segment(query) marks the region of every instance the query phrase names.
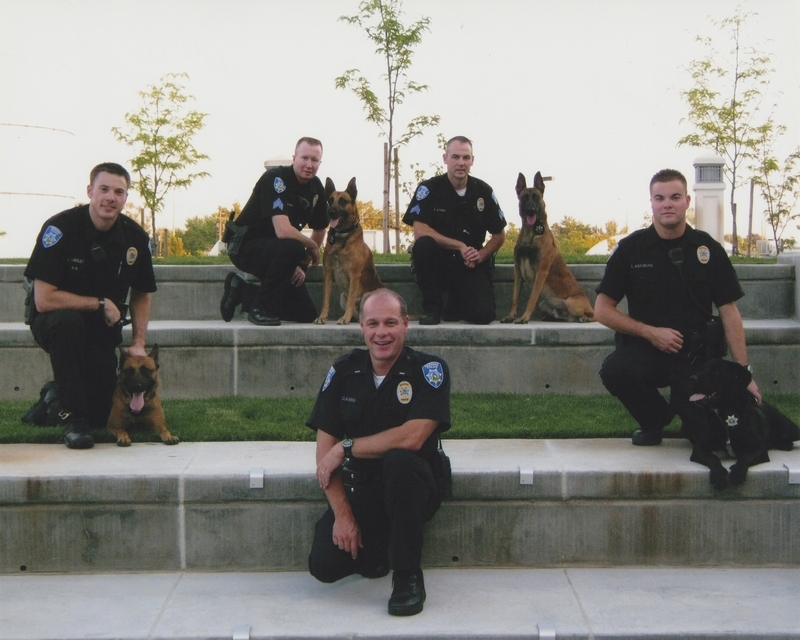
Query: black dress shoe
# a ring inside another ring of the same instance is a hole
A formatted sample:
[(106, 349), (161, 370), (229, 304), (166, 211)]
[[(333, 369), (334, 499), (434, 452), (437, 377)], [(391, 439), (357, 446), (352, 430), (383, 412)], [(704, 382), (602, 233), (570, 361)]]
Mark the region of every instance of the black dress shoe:
[(248, 321), (259, 326), (280, 326), (281, 322), (278, 317), (269, 315), (263, 310), (258, 308), (252, 308), (248, 315)]
[(419, 325), (438, 325), (440, 322), (440, 316), (432, 314), (423, 314), (419, 320)]
[(64, 425), (64, 436), (66, 447), (73, 449), (88, 449), (94, 447), (94, 442), (89, 432), (89, 426), (85, 418), (69, 418)]
[(242, 290), (247, 284), (246, 280), (239, 274), (235, 272), (231, 272), (226, 277), (224, 288), (224, 292), (220, 304), (220, 310), (222, 318), (226, 322), (230, 322), (234, 316), (238, 305), (242, 303)]
[(408, 616), (415, 615), (421, 612), (426, 598), (422, 571), (418, 570), (409, 574), (396, 571), (393, 576), (393, 591), (388, 604), (388, 614), (395, 616)]
[(632, 444), (638, 446), (653, 446), (660, 445), (662, 441), (661, 431), (645, 431), (638, 429), (633, 433), (632, 440)]

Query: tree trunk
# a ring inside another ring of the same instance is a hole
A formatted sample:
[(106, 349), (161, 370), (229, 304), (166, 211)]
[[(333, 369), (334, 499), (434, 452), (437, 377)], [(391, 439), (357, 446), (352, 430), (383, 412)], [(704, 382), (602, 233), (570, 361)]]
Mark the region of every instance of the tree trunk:
[(395, 232), (395, 251), (398, 255), (400, 252), (400, 215), (399, 186), (399, 157), (398, 150), (395, 146), (394, 153), (394, 157), (393, 161), (394, 165), (395, 214), (395, 223), (396, 227)]
[(384, 143), (384, 178), (383, 201), (383, 253), (390, 254), (389, 229), (390, 183), (390, 155), (388, 143)]

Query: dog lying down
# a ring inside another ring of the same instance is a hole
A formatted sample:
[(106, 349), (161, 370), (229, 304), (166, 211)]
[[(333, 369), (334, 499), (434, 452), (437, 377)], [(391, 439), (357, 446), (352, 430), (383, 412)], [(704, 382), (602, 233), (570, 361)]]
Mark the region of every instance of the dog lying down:
[(116, 438), (118, 446), (131, 446), (131, 441), (128, 431), (133, 427), (142, 427), (150, 429), (159, 435), (163, 443), (169, 445), (178, 444), (180, 439), (168, 431), (158, 391), (158, 345), (156, 344), (147, 356), (129, 356), (120, 348), (119, 374), (113, 397), (107, 428)]
[[(694, 444), (690, 460), (709, 467), (711, 485), (718, 490), (724, 490), (729, 482), (737, 486), (745, 481), (749, 467), (769, 461), (768, 449), (792, 450), (794, 441), (800, 440), (800, 427), (765, 401), (760, 407), (747, 389), (752, 379), (748, 369), (732, 361), (715, 359), (707, 361), (698, 372), (689, 378), (690, 401), (704, 403), (711, 411), (707, 429)], [(728, 472), (714, 452), (725, 450), (728, 443), (737, 460)]]

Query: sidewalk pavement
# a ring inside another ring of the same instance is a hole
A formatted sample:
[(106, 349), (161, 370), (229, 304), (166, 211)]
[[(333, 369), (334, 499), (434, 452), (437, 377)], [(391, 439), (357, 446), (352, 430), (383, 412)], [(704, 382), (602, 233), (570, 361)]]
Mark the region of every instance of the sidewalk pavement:
[(318, 582), (306, 573), (190, 573), (22, 575), (0, 577), (0, 640), (109, 639), (143, 640), (294, 639), (340, 638), (379, 639), (417, 638), (436, 639), (636, 638), (681, 639), (739, 638), (779, 640), (800, 638), (800, 568), (698, 568), (631, 567), (623, 568), (516, 569), (442, 569), (425, 571), (428, 598), (423, 613), (404, 619), (387, 615), (387, 601), (391, 591), (391, 576), (372, 581), (353, 576), (330, 586)]

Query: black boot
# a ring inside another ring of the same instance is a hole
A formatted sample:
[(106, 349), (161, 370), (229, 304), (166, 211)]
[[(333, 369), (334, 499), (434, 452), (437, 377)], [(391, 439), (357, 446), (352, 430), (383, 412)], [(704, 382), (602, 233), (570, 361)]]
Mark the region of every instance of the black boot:
[(230, 322), (234, 316), (238, 305), (242, 303), (243, 297), (243, 291), (248, 284), (244, 278), (239, 274), (235, 272), (231, 272), (226, 277), (224, 288), (224, 292), (220, 304), (220, 310), (222, 318), (226, 322)]
[(61, 414), (65, 417), (64, 424), (64, 436), (66, 447), (73, 449), (88, 449), (94, 447), (94, 442), (90, 433), (90, 429), (87, 420), (81, 417), (77, 418), (73, 417), (69, 414)]
[(40, 399), (33, 405), (29, 409), (22, 417), (22, 422), (39, 426), (47, 426), (48, 409), (58, 397), (58, 390), (55, 381), (48, 381), (43, 387), (40, 392)]
[(388, 604), (388, 614), (395, 616), (408, 616), (415, 615), (421, 612), (426, 598), (423, 576), (421, 568), (411, 572), (407, 571), (395, 571), (393, 577), (393, 591)]

